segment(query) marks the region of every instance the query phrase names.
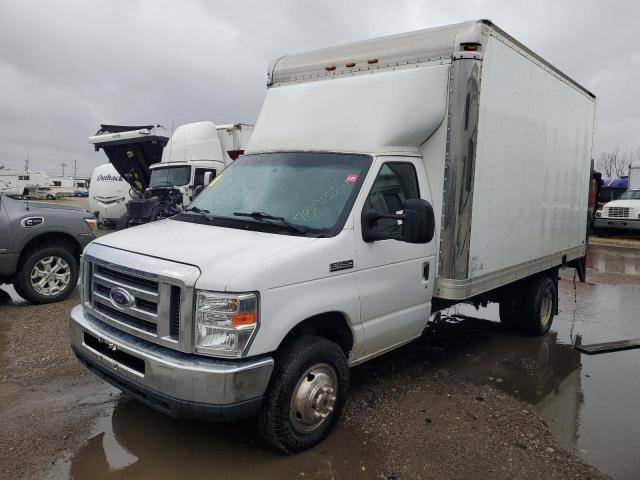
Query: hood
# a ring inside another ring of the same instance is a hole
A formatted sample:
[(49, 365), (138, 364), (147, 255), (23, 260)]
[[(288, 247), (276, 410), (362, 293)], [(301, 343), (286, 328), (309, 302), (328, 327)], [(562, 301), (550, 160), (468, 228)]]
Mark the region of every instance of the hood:
[(102, 148), (112, 164), (121, 177), (137, 190), (142, 191), (148, 187), (150, 178), (150, 166), (161, 161), (163, 150), (170, 137), (161, 134), (160, 126), (130, 126), (102, 125), (94, 137), (90, 137), (89, 142), (93, 144), (96, 151)]
[(98, 238), (94, 243), (154, 257), (197, 266), (202, 271), (206, 270), (213, 274), (208, 276), (207, 289), (226, 290), (229, 282), (238, 271), (254, 268), (263, 261), (316, 241), (317, 238), (283, 235), (191, 223), (167, 219), (123, 230)]
[(625, 208), (629, 208), (640, 209), (640, 200), (615, 200), (604, 205), (603, 209), (612, 207)]

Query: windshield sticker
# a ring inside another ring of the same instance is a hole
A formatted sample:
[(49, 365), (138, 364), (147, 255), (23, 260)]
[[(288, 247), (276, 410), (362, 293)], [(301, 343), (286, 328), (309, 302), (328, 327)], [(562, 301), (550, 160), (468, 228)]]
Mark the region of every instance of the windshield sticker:
[(355, 184), (358, 179), (358, 174), (348, 174), (345, 179), (345, 182), (348, 184)]

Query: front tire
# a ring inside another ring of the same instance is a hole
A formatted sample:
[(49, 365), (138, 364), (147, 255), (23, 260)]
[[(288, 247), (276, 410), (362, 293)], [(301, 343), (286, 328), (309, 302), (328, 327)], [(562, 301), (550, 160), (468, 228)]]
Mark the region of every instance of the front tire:
[(66, 299), (72, 292), (77, 284), (78, 276), (78, 263), (74, 256), (66, 249), (62, 247), (45, 247), (28, 253), (17, 274), (13, 284), (18, 294), (30, 302), (37, 304), (42, 304), (56, 302)]
[(349, 370), (346, 356), (340, 346), (322, 337), (310, 335), (304, 335), (293, 341), (276, 358), (276, 364), (270, 385), (264, 400), (258, 423), (259, 435), (273, 447), (285, 453), (296, 453), (310, 448), (318, 444), (329, 434), (339, 417), (346, 401), (349, 379)]

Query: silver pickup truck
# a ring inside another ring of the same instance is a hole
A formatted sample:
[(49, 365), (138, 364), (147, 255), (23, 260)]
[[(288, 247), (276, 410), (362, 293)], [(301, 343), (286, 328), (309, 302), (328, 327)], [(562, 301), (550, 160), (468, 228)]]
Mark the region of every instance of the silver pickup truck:
[(69, 296), (77, 284), (79, 258), (82, 251), (87, 244), (96, 238), (97, 222), (92, 214), (78, 206), (26, 201), (14, 198), (0, 192), (0, 284), (11, 283), (20, 296), (31, 302), (40, 304), (61, 301)]

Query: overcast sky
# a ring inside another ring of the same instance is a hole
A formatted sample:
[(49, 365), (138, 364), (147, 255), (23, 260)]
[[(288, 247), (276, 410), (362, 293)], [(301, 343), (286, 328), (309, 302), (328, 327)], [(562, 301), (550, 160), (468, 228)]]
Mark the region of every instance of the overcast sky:
[(77, 159), (79, 175), (89, 175), (93, 168), (107, 160), (103, 152), (94, 152), (87, 140), (102, 123), (136, 124), (159, 123), (167, 127), (200, 120), (212, 120), (217, 123), (255, 123), (265, 91), (267, 65), (273, 57), (347, 42), (479, 18), (488, 18), (599, 96), (594, 154), (617, 146), (626, 150), (640, 146), (640, 104), (637, 84), (640, 79), (640, 53), (637, 47), (640, 6), (637, 2), (541, 0), (535, 2), (466, 0), (418, 1), (292, 0), (288, 1), (140, 0), (62, 0), (55, 2), (24, 0), (0, 0), (0, 165), (22, 169), (28, 147), (31, 168), (60, 174), (62, 161), (71, 166)]

